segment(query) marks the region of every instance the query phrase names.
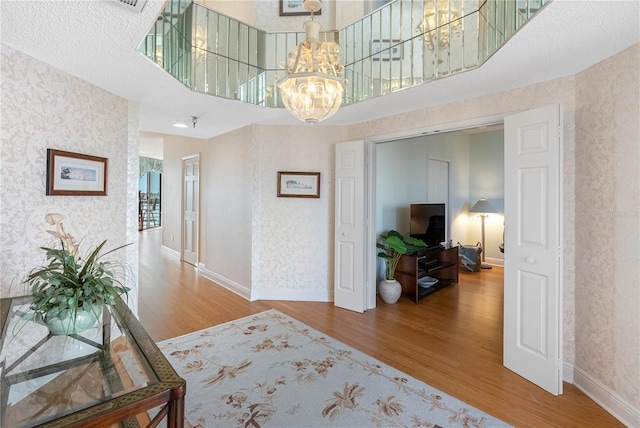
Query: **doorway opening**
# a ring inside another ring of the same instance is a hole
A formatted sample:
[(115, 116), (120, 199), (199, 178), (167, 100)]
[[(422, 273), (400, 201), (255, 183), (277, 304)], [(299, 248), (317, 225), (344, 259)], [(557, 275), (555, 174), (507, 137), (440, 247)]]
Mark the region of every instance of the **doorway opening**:
[(162, 196), (161, 188), (162, 180), (162, 173), (155, 171), (148, 171), (143, 174), (139, 180), (139, 222), (138, 227), (140, 231), (151, 228), (161, 227), (161, 218)]
[[(401, 229), (398, 214), (403, 218), (402, 211), (378, 203), (379, 192), (377, 171), (379, 160), (393, 158), (393, 149), (388, 156), (379, 156), (378, 149), (391, 147), (390, 142), (405, 139), (415, 139), (426, 135), (463, 130), (504, 123), (505, 135), (503, 139), (504, 157), (503, 212), (512, 218), (510, 227), (505, 230), (504, 251), (511, 254), (505, 267), (503, 286), (504, 294), (503, 346), (504, 366), (555, 395), (562, 394), (562, 238), (562, 129), (562, 109), (560, 105), (551, 105), (502, 117), (478, 119), (431, 129), (420, 132), (414, 130), (366, 142), (373, 157), (367, 171), (373, 178), (367, 206), (369, 222), (366, 239), (375, 243), (380, 233), (390, 229)], [(380, 168), (390, 173), (391, 178), (401, 177), (405, 179), (404, 186), (393, 186), (395, 194), (402, 194), (405, 199), (419, 181), (406, 179), (420, 170), (395, 159), (396, 168)], [(375, 308), (375, 280), (367, 283), (369, 294), (374, 296), (367, 301), (368, 308)], [(469, 195), (468, 191), (460, 210), (467, 218)], [(452, 235), (455, 236), (457, 218), (452, 208)], [(368, 275), (375, 279), (377, 264), (373, 263)], [(451, 191), (449, 199), (453, 206), (455, 193)], [(501, 252), (500, 242), (495, 249)]]

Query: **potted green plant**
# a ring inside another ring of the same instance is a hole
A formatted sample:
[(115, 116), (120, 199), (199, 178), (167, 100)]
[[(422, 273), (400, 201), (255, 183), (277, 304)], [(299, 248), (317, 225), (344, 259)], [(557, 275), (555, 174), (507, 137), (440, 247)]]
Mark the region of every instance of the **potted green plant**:
[(382, 298), (386, 303), (396, 303), (400, 296), (402, 291), (401, 285), (395, 279), (395, 272), (399, 261), (402, 255), (415, 252), (427, 246), (425, 242), (419, 239), (408, 236), (404, 236), (395, 230), (391, 230), (381, 236), (382, 242), (377, 243), (377, 248), (380, 250), (377, 255), (386, 261), (385, 274), (385, 278), (379, 283), (379, 291)]
[(74, 334), (92, 327), (101, 315), (104, 304), (113, 305), (119, 296), (128, 292), (130, 288), (126, 287), (118, 277), (115, 262), (102, 260), (104, 256), (124, 247), (122, 246), (101, 254), (106, 241), (102, 242), (84, 258), (79, 255), (79, 243), (69, 234), (64, 231), (61, 214), (47, 214), (46, 222), (57, 227), (55, 231), (46, 230), (58, 238), (61, 244), (60, 248), (41, 247), (46, 253), (47, 264), (32, 271), (25, 281), (29, 287), (32, 298), (29, 316), (36, 321), (43, 321), (53, 334)]

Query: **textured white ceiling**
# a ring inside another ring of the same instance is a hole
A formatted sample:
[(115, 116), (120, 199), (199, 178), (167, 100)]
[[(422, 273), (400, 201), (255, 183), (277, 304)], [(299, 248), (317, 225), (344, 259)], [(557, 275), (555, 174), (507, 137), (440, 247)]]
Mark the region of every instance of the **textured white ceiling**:
[[(300, 124), (283, 109), (269, 109), (191, 92), (135, 50), (162, 9), (164, 1), (148, 0), (142, 13), (131, 12), (109, 0), (26, 1), (0, 0), (1, 42), (125, 98), (140, 103), (141, 130), (200, 138), (209, 138), (252, 123), (265, 124)], [(640, 41), (640, 2), (636, 0), (554, 0), (546, 7), (485, 64), (479, 69), (446, 78), (392, 94), (341, 108), (335, 116), (317, 126), (351, 124), (386, 116), (392, 113), (408, 111), (523, 86), (576, 73)], [(191, 116), (199, 117), (196, 128), (177, 129), (170, 125), (178, 121), (188, 121)]]

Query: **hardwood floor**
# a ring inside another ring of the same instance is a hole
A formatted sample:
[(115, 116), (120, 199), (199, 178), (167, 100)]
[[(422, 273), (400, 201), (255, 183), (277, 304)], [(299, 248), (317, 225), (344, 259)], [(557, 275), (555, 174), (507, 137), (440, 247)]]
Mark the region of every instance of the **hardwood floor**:
[(359, 314), (333, 307), (333, 303), (269, 301), (250, 302), (204, 278), (194, 267), (160, 252), (161, 230), (148, 230), (140, 233), (139, 313), (141, 322), (154, 340), (160, 341), (274, 308), (318, 330), (517, 427), (624, 427), (619, 422), (572, 385), (564, 383), (564, 395), (555, 397), (503, 367), (502, 362), (502, 337), (503, 271), (501, 267), (474, 273), (461, 273), (459, 284), (448, 287), (424, 298), (417, 304), (404, 296), (397, 304), (388, 305), (378, 299), (378, 308)]

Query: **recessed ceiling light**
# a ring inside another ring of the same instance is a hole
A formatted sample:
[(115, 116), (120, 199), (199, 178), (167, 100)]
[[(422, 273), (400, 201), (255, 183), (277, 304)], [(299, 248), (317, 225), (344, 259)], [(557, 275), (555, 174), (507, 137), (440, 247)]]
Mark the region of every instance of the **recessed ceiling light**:
[(189, 126), (189, 125), (182, 123), (174, 123), (173, 126), (179, 128), (188, 128)]

